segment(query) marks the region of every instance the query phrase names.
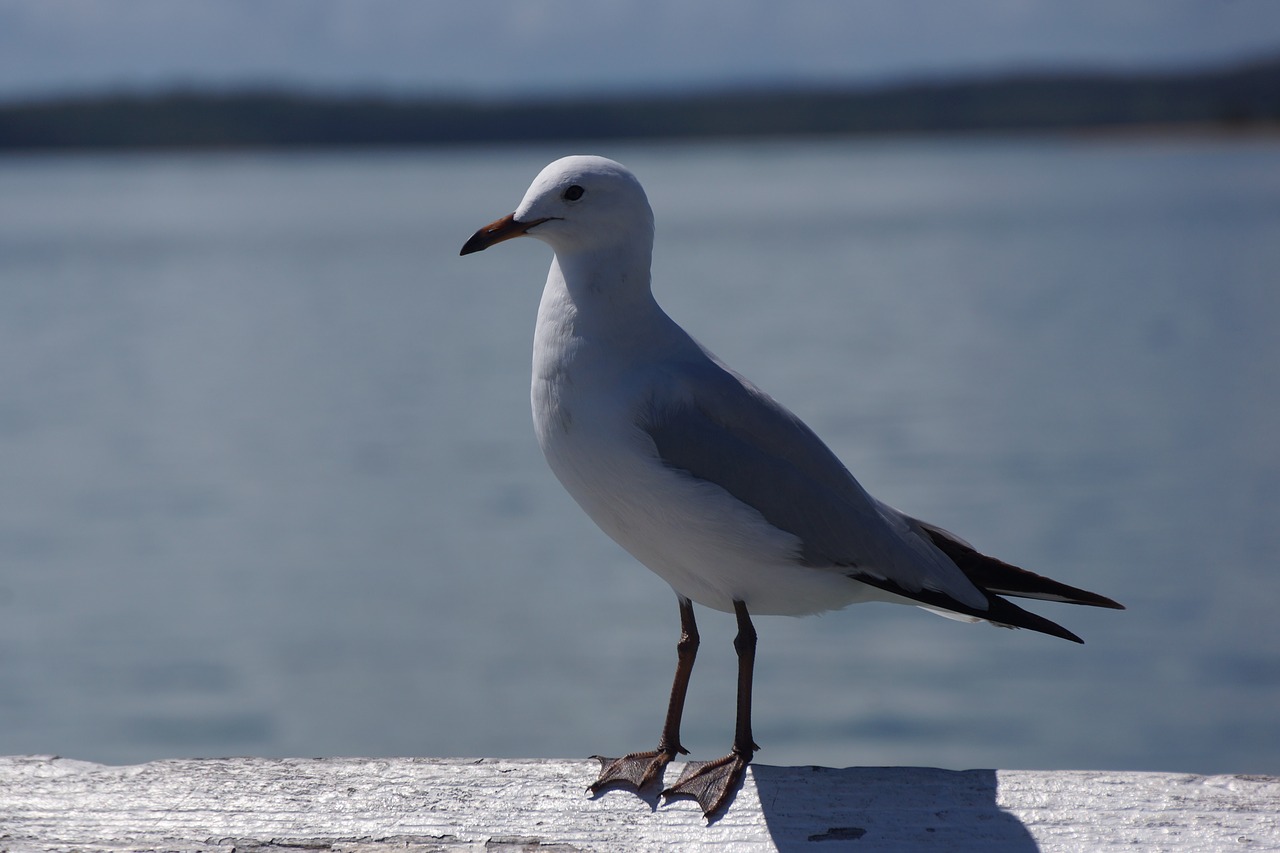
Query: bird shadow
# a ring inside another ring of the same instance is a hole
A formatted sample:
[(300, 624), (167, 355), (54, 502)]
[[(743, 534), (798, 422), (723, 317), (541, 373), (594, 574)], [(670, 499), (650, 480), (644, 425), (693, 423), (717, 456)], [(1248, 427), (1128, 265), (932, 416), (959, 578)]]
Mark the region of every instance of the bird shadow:
[(932, 768), (863, 768), (783, 767), (753, 765), (750, 770), (770, 836), (779, 851), (855, 849), (859, 850), (1036, 851), (1039, 847), (1021, 820), (998, 805), (996, 770), (951, 771)]
[[(708, 826), (718, 823), (742, 808), (754, 808), (756, 798), (772, 842), (780, 853), (799, 851), (877, 850), (1002, 851), (1021, 853), (1040, 850), (1038, 845), (1022, 821), (999, 806), (997, 770), (956, 771), (913, 767), (859, 767), (838, 769), (816, 766), (786, 767), (752, 764), (740, 788), (734, 791), (725, 807), (707, 819)], [(640, 790), (620, 782), (589, 794), (593, 801), (615, 791), (625, 791), (645, 803), (655, 814), (673, 801), (661, 795), (662, 786), (657, 783)]]

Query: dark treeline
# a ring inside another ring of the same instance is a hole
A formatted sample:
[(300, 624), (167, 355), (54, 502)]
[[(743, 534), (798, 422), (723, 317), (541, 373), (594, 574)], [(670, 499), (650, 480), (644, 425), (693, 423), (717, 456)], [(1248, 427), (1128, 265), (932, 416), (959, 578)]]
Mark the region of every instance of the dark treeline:
[(230, 147), (377, 146), (624, 139), (741, 137), (807, 134), (937, 133), (1138, 127), (1155, 125), (1280, 126), (1280, 57), (1213, 71), (1159, 74), (1040, 74), (850, 88), (824, 88), (636, 96), (528, 99), (510, 101), (311, 95), (272, 91), (219, 94), (194, 91), (149, 95), (80, 97), (0, 104), (0, 150)]

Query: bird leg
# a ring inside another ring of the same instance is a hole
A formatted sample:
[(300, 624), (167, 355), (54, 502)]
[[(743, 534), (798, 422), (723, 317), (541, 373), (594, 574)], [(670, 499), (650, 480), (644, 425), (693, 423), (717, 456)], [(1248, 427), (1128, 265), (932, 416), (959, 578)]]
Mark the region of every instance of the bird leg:
[(758, 747), (753, 740), (751, 729), (752, 682), (757, 635), (743, 601), (734, 601), (738, 630), (734, 643), (739, 663), (735, 734), (732, 749), (729, 755), (713, 761), (688, 763), (677, 782), (662, 792), (668, 798), (680, 795), (691, 796), (695, 798), (708, 818), (722, 809), (739, 786), (746, 768)]
[(639, 791), (661, 779), (666, 766), (678, 754), (688, 754), (680, 742), (680, 727), (688, 686), (700, 641), (691, 600), (679, 597), (681, 635), (677, 647), (678, 660), (667, 712), (658, 746), (653, 751), (632, 753), (616, 759), (599, 756), (591, 756), (601, 762), (602, 767), (599, 778), (589, 788), (592, 795), (614, 784), (628, 785)]

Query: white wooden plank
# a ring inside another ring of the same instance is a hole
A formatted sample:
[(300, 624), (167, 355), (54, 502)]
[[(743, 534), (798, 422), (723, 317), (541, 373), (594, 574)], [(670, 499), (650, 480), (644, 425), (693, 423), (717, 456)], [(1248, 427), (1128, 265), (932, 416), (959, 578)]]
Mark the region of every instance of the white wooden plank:
[(387, 850), (611, 851), (632, 850), (838, 851), (843, 850), (1176, 851), (1280, 850), (1280, 777), (1101, 772), (949, 771), (924, 768), (826, 768), (756, 766), (724, 816), (707, 824), (692, 801), (665, 803), (617, 790), (592, 799), (585, 790), (598, 769), (594, 761), (475, 759), (262, 759), (172, 760), (122, 768), (49, 757), (0, 758), (0, 851), (272, 851), (305, 849), (372, 853)]

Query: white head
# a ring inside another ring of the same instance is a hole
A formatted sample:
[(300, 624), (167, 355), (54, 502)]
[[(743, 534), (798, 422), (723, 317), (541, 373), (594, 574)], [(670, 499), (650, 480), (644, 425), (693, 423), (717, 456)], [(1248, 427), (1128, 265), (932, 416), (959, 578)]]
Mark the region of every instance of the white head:
[(463, 255), (480, 251), (511, 238), (528, 235), (546, 242), (560, 255), (620, 248), (649, 253), (653, 237), (653, 215), (643, 188), (631, 172), (617, 162), (599, 156), (569, 156), (551, 163), (537, 176), (514, 212), (477, 231), (461, 249)]

